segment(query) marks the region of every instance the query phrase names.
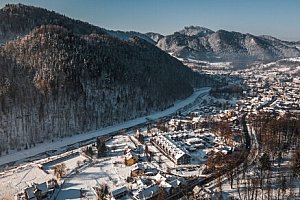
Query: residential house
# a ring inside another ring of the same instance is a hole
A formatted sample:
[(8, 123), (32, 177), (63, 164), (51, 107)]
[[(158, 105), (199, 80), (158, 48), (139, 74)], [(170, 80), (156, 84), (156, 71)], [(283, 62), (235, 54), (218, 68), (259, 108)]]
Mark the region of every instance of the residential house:
[(130, 166), (131, 166), (137, 163), (139, 159), (138, 155), (135, 153), (131, 151), (129, 151), (125, 156), (125, 165)]
[(25, 189), (25, 199), (28, 200), (41, 200), (47, 198), (49, 191), (48, 186), (46, 182), (39, 184), (35, 184), (32, 186)]
[(134, 177), (140, 176), (144, 174), (145, 173), (145, 169), (143, 164), (141, 163), (137, 163), (133, 165), (133, 169), (131, 171), (131, 176)]
[(151, 199), (155, 197), (159, 194), (159, 191), (160, 189), (158, 185), (153, 185), (151, 186), (150, 186), (146, 188), (144, 188), (137, 193), (134, 197), (134, 199), (139, 200), (146, 200)]

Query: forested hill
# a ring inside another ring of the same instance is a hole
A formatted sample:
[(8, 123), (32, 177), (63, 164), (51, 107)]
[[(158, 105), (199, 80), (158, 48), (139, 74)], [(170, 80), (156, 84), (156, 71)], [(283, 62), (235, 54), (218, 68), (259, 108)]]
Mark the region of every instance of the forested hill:
[(0, 43), (4, 43), (10, 40), (26, 35), (36, 27), (43, 25), (49, 24), (63, 26), (77, 34), (89, 34), (93, 33), (102, 34), (107, 34), (105, 30), (101, 28), (82, 21), (72, 19), (58, 13), (41, 8), (19, 4), (7, 4), (4, 8), (0, 9)]
[[(88, 24), (67, 18), (66, 23), (62, 20), (60, 25), (52, 24), (46, 20), (49, 24), (38, 25), (25, 35), (9, 42), (0, 47), (0, 137), (0, 151), (6, 151), (8, 147), (21, 149), (55, 137), (62, 137), (97, 129), (166, 108), (176, 100), (189, 96), (193, 92), (193, 87), (208, 86), (216, 83), (209, 76), (201, 75), (195, 73), (180, 62), (148, 42), (136, 37), (132, 38), (128, 41), (123, 41), (108, 35), (95, 31), (77, 31), (75, 24), (82, 24), (89, 29)], [(18, 12), (26, 16), (27, 12), (21, 9), (29, 9), (30, 13), (34, 13), (34, 7), (18, 6)], [(44, 15), (51, 17), (52, 12), (47, 11), (42, 9)], [(8, 9), (16, 5), (4, 7)], [(39, 14), (41, 8), (36, 8)], [(54, 12), (54, 16), (60, 16)]]

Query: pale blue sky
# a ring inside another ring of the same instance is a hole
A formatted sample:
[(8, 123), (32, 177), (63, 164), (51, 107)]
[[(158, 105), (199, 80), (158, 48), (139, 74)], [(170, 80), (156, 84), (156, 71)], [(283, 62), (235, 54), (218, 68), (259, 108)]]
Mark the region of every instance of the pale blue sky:
[(7, 3), (20, 3), (42, 7), (64, 14), (70, 17), (82, 20), (107, 29), (120, 30), (132, 30), (142, 32), (156, 32), (164, 34), (170, 34), (189, 25), (197, 25), (209, 28), (215, 31), (221, 29), (250, 33), (258, 35), (265, 34), (272, 35), (281, 39), (290, 40), (300, 40), (300, 0), (0, 0), (0, 6), (2, 7)]

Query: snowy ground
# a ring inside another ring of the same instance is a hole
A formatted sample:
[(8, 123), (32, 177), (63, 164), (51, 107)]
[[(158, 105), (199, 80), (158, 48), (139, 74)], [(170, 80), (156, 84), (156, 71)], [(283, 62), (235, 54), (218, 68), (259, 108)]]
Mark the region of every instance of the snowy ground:
[(183, 100), (175, 102), (173, 106), (161, 112), (157, 112), (144, 117), (137, 118), (117, 125), (104, 128), (99, 130), (93, 131), (83, 134), (73, 136), (69, 138), (64, 138), (58, 141), (47, 143), (39, 144), (32, 148), (25, 150), (1, 156), (0, 159), (0, 166), (8, 163), (22, 160), (31, 157), (35, 156), (41, 153), (53, 150), (59, 150), (64, 147), (86, 140), (90, 139), (117, 131), (138, 125), (147, 122), (147, 119), (152, 119), (154, 120), (162, 117), (167, 116), (175, 112), (179, 109), (184, 107), (194, 102), (199, 95), (208, 94), (209, 88), (203, 88), (198, 90), (197, 90), (189, 97)]
[(78, 153), (74, 154), (70, 155), (72, 156), (65, 157), (62, 159), (55, 160), (51, 162), (47, 163), (43, 165), (43, 169), (44, 169), (46, 173), (53, 174), (53, 170), (54, 166), (58, 165), (59, 164), (64, 163), (66, 166), (66, 173), (68, 173), (74, 169), (78, 166), (78, 163), (83, 163), (83, 162), (88, 160), (85, 156), (81, 155)]
[(58, 195), (57, 199), (80, 199), (80, 190), (85, 191), (86, 197), (88, 199), (95, 199), (96, 197), (93, 192), (92, 188), (98, 185), (107, 184), (110, 190), (126, 185), (127, 186), (126, 178), (130, 175), (130, 171), (132, 168), (132, 166), (125, 166), (124, 162), (124, 158), (123, 151), (126, 146), (130, 147), (134, 147), (134, 145), (128, 137), (123, 135), (118, 135), (108, 142), (107, 146), (114, 147), (112, 151), (110, 151), (109, 157), (95, 159), (92, 163), (88, 163), (78, 170), (78, 172), (65, 179), (65, 181), (59, 194)]
[[(0, 199), (11, 199), (18, 192), (22, 191), (33, 183), (41, 183), (53, 178), (55, 178), (53, 174), (53, 166), (63, 163), (66, 165), (66, 176), (61, 190), (57, 199), (69, 199), (80, 198), (80, 190), (82, 189), (87, 192), (87, 197), (94, 199), (95, 197), (91, 189), (92, 186), (105, 183), (111, 188), (122, 186), (125, 184), (125, 179), (129, 174), (131, 168), (124, 165), (123, 151), (126, 146), (134, 149), (134, 145), (128, 137), (123, 135), (118, 135), (107, 143), (107, 147), (115, 147), (109, 155), (109, 158), (96, 159), (95, 162), (88, 161), (88, 158), (76, 152), (65, 153), (64, 156), (54, 156), (53, 161), (51, 157), (50, 162), (46, 162), (42, 165), (34, 163), (28, 164), (0, 174), (0, 189), (1, 187)], [(43, 166), (43, 170), (39, 167)]]
[(50, 179), (55, 178), (53, 174), (53, 167), (58, 164), (62, 163), (66, 163), (67, 174), (77, 167), (77, 163), (79, 160), (82, 164), (87, 158), (77, 153), (69, 155), (52, 161), (44, 164), (43, 167), (43, 171), (40, 164), (33, 163), (25, 165), (12, 170), (10, 170), (0, 174), (0, 189), (1, 187), (0, 199), (12, 199), (15, 193), (21, 192), (27, 187), (32, 185), (34, 183), (42, 183)]
[(36, 165), (35, 164), (31, 165), (32, 164), (24, 166), (23, 167), (23, 168), (17, 170), (11, 171), (10, 172), (3, 175), (0, 175), (0, 199), (12, 199), (12, 198), (17, 192), (21, 192), (25, 188), (33, 183), (41, 183), (54, 177), (53, 176), (52, 174), (48, 174), (42, 170)]
[[(263, 180), (263, 188), (260, 187), (260, 170), (258, 166), (259, 161), (258, 152), (258, 144), (256, 136), (254, 131), (248, 124), (248, 129), (251, 136), (253, 145), (251, 149), (250, 156), (248, 159), (248, 167), (245, 171), (245, 173), (243, 173), (242, 167), (236, 168), (241, 172), (236, 176), (234, 178), (232, 188), (230, 182), (230, 181), (226, 175), (223, 175), (221, 179), (221, 188), (224, 194), (229, 194), (233, 197), (237, 199), (255, 199), (259, 200), (268, 199), (287, 199), (296, 200), (300, 199), (300, 180), (295, 177), (294, 178), (288, 173), (292, 156), (292, 151), (289, 151), (287, 158), (283, 162), (279, 168), (276, 163), (272, 164), (270, 172), (270, 177), (268, 181), (265, 177)], [(208, 188), (215, 192), (220, 190), (216, 179), (209, 184)], [(282, 176), (285, 178), (284, 186), (285, 184), (285, 190), (281, 189), (283, 188)], [(265, 171), (264, 176), (269, 173)]]
[[(293, 200), (300, 199), (300, 180), (296, 178), (291, 178), (288, 174), (287, 169), (289, 164), (288, 160), (281, 165), (281, 171), (275, 166), (272, 167), (271, 175), (269, 179), (270, 186), (268, 191), (268, 181), (265, 179), (263, 180), (264, 186), (262, 190), (259, 183), (259, 171), (256, 166), (249, 168), (246, 172), (244, 177), (243, 174), (241, 174), (233, 180), (233, 187), (231, 188), (229, 181), (225, 178), (227, 181), (222, 182), (222, 191), (230, 194), (236, 198), (239, 199), (289, 199)], [(282, 187), (282, 182), (278, 181), (279, 178), (282, 178), (282, 176), (285, 177), (286, 183), (286, 188), (283, 192)], [(257, 186), (252, 182), (258, 180)], [(214, 190), (218, 190), (216, 187)]]

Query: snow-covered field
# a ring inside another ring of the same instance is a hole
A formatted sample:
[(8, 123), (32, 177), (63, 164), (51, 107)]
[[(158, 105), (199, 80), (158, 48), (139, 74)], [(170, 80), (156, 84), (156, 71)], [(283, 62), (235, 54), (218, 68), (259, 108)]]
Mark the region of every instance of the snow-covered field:
[(27, 187), (30, 186), (34, 183), (42, 183), (50, 179), (54, 178), (53, 167), (58, 164), (63, 163), (66, 165), (66, 173), (70, 173), (70, 172), (77, 167), (78, 160), (82, 164), (86, 158), (78, 153), (75, 153), (70, 156), (66, 156), (61, 159), (59, 158), (43, 165), (43, 170), (41, 169), (41, 165), (33, 163), (24, 165), (15, 169), (7, 171), (6, 173), (1, 173), (0, 178), (0, 189), (1, 187), (0, 199), (11, 199), (16, 193), (21, 192)]
[(88, 159), (82, 155), (79, 154), (79, 153), (75, 153), (70, 156), (63, 157), (63, 159), (58, 159), (51, 162), (47, 163), (43, 165), (43, 169), (47, 172), (45, 173), (53, 174), (53, 170), (54, 166), (58, 165), (59, 164), (64, 163), (66, 166), (66, 173), (68, 173), (74, 169), (78, 166), (78, 163), (83, 163), (83, 162)]
[(194, 102), (198, 96), (208, 93), (209, 88), (202, 88), (197, 90), (189, 97), (183, 100), (175, 102), (173, 106), (163, 111), (154, 113), (147, 116), (142, 117), (131, 120), (117, 125), (104, 128), (99, 130), (93, 131), (83, 134), (73, 136), (69, 138), (64, 138), (58, 141), (47, 143), (39, 144), (32, 148), (25, 150), (1, 156), (0, 159), (0, 166), (11, 162), (18, 161), (25, 159), (29, 157), (32, 157), (41, 153), (46, 152), (52, 150), (58, 150), (61, 148), (86, 140), (90, 139), (117, 131), (147, 122), (149, 118), (154, 120), (162, 117), (167, 116), (175, 112), (179, 109), (185, 107), (185, 106)]
[(134, 145), (128, 137), (123, 135), (113, 137), (115, 139), (109, 140), (107, 146), (110, 147), (114, 146), (114, 150), (111, 151), (111, 155), (108, 157), (97, 159), (95, 159), (92, 163), (88, 163), (78, 170), (78, 173), (72, 174), (70, 177), (66, 178), (61, 190), (58, 195), (57, 199), (80, 199), (80, 190), (84, 191), (86, 198), (91, 199), (97, 199), (92, 189), (94, 187), (98, 185), (107, 184), (110, 190), (116, 188), (127, 185), (126, 179), (130, 174), (130, 170), (134, 166), (125, 166), (124, 161), (124, 156), (123, 151), (126, 146), (134, 147)]
[(21, 169), (17, 169), (4, 174), (5, 175), (0, 175), (0, 199), (12, 199), (13, 195), (19, 192), (33, 183), (41, 183), (52, 178), (53, 178), (53, 174), (48, 174), (38, 167), (38, 166), (34, 164), (30, 164), (25, 166)]
[[(289, 199), (293, 200), (300, 199), (300, 181), (295, 177), (291, 177), (288, 173), (289, 162), (285, 161), (281, 166), (281, 170), (276, 166), (272, 167), (272, 171), (270, 173), (270, 178), (266, 180), (266, 178), (263, 180), (264, 186), (262, 189), (260, 186), (259, 170), (255, 167), (250, 167), (246, 172), (244, 177), (243, 174), (241, 174), (233, 180), (233, 186), (231, 189), (230, 182), (226, 179), (222, 184), (222, 191), (230, 194), (236, 198), (241, 199), (255, 199), (259, 200), (268, 199)], [(214, 190), (218, 190), (218, 188), (214, 188)]]

